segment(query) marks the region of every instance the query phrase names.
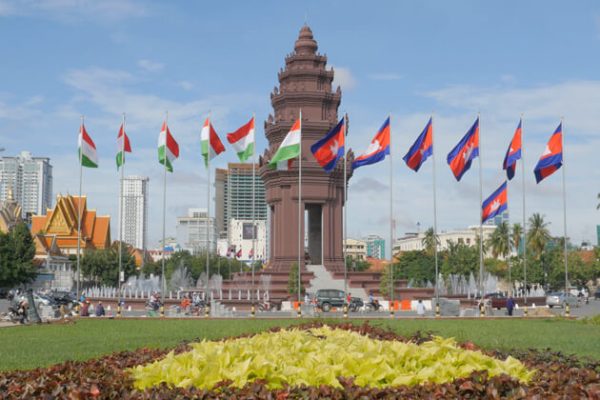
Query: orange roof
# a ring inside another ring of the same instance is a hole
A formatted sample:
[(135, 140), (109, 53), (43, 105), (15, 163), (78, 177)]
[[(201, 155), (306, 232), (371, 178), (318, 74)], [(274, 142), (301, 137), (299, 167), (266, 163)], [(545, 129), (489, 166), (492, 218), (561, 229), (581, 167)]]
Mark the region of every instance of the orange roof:
[(369, 271), (382, 271), (389, 262), (388, 260), (367, 257), (367, 260), (370, 264)]

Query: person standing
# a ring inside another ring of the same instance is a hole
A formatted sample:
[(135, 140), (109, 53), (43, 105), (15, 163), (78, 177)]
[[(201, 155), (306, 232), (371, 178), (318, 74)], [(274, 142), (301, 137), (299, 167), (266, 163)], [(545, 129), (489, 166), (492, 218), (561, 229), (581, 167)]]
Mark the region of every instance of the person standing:
[(417, 315), (421, 317), (424, 317), (425, 315), (425, 307), (421, 299), (419, 299), (417, 305)]
[(101, 301), (100, 300), (95, 308), (95, 314), (97, 317), (101, 317), (105, 316), (105, 310), (103, 305)]
[(507, 300), (507, 307), (508, 315), (511, 316), (513, 315), (513, 311), (515, 306), (515, 302), (512, 296), (512, 294), (510, 294)]

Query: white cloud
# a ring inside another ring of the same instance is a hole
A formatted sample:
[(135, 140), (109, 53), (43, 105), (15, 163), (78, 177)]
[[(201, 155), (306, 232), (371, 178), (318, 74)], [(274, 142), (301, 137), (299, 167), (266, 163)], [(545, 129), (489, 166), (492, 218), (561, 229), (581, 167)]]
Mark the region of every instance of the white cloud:
[(179, 87), (180, 87), (184, 90), (189, 91), (193, 89), (194, 88), (194, 84), (192, 82), (183, 80), (185, 81), (180, 81), (177, 83)]
[(381, 81), (393, 81), (402, 79), (403, 77), (402, 75), (394, 73), (374, 73), (368, 75), (368, 78), (372, 80)]
[(143, 59), (138, 61), (138, 66), (143, 69), (149, 72), (156, 72), (160, 71), (164, 68), (164, 64), (145, 59)]
[(334, 79), (332, 84), (335, 90), (335, 86), (340, 86), (342, 90), (351, 90), (356, 86), (357, 82), (355, 78), (349, 69), (344, 67), (333, 66), (334, 72)]

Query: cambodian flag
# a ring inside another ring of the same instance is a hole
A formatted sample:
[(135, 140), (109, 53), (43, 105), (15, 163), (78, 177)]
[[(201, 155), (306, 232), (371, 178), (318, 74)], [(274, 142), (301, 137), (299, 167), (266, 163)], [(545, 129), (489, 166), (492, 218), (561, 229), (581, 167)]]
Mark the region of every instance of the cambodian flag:
[(484, 223), (488, 220), (504, 212), (507, 208), (507, 182), (505, 181), (502, 185), (483, 202), (482, 207), (482, 223)]
[(326, 172), (329, 172), (335, 168), (337, 162), (345, 153), (345, 118), (342, 118), (336, 126), (332, 129), (321, 139), (311, 146), (311, 151), (319, 164), (324, 168)]
[(562, 122), (554, 132), (547, 144), (545, 149), (538, 162), (534, 170), (537, 184), (545, 178), (553, 173), (561, 167), (563, 162), (562, 145)]
[(433, 135), (432, 120), (431, 117), (425, 128), (411, 147), (408, 152), (403, 158), (408, 167), (417, 172), (428, 157), (432, 155), (433, 151)]
[(479, 154), (479, 117), (477, 119), (471, 128), (456, 146), (450, 152), (447, 157), (447, 161), (457, 181), (460, 181), (464, 173), (470, 169), (472, 162)]
[(383, 160), (385, 156), (390, 154), (390, 118), (388, 117), (379, 130), (364, 153), (355, 159), (352, 165), (354, 169), (367, 165), (373, 164)]
[(507, 171), (507, 176), (510, 181), (513, 178), (515, 174), (517, 160), (521, 159), (522, 143), (522, 121), (520, 120), (519, 124), (515, 132), (512, 140), (507, 150), (503, 163), (503, 169)]

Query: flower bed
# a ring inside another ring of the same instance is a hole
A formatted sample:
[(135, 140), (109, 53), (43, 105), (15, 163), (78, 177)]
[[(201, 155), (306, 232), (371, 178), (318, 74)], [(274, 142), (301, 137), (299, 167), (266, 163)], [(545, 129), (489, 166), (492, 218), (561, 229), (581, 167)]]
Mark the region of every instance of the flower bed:
[[(341, 399), (346, 398), (501, 398), (600, 398), (600, 364), (596, 362), (586, 362), (556, 353), (532, 351), (510, 352), (529, 370), (536, 370), (528, 383), (525, 377), (517, 379), (493, 369), (486, 371), (465, 372), (466, 376), (443, 382), (424, 380), (408, 385), (384, 386), (383, 381), (389, 378), (376, 379), (377, 384), (360, 385), (357, 377), (337, 378), (335, 384), (289, 386), (282, 380), (277, 384), (261, 378), (246, 382), (230, 380), (219, 382), (210, 389), (191, 386), (173, 388), (164, 382), (140, 392), (135, 387), (134, 376), (127, 370), (134, 367), (144, 370), (144, 365), (164, 359), (168, 352), (164, 350), (144, 350), (123, 352), (84, 362), (71, 362), (30, 371), (14, 371), (0, 374), (0, 399), (61, 398), (77, 399), (92, 398), (137, 399), (200, 398), (208, 399), (227, 398), (285, 399), (300, 398), (316, 399), (323, 398)], [(378, 356), (388, 357), (387, 348), (407, 346), (407, 341), (422, 349), (427, 349), (432, 338), (426, 335), (417, 335), (412, 338), (401, 338), (394, 334), (368, 326), (341, 325), (336, 327), (346, 330), (345, 334), (340, 334), (340, 340), (348, 340), (348, 333), (360, 334), (360, 340), (369, 339), (368, 346), (382, 346), (379, 356), (374, 353), (373, 360)], [(435, 353), (442, 351), (451, 358), (476, 349), (471, 343), (458, 347), (446, 340), (434, 341)], [(315, 338), (305, 340), (311, 346), (325, 341), (322, 327), (313, 324), (303, 327), (305, 335), (309, 331)], [(173, 350), (172, 359), (183, 356), (198, 348), (202, 344), (182, 344)], [(500, 360), (506, 359), (510, 354), (488, 351), (480, 356)], [(245, 342), (229, 339), (219, 342), (211, 342), (214, 346)], [(349, 343), (345, 352), (352, 354), (353, 348)], [(260, 336), (246, 336), (249, 341)], [(271, 330), (281, 334), (282, 330)]]

